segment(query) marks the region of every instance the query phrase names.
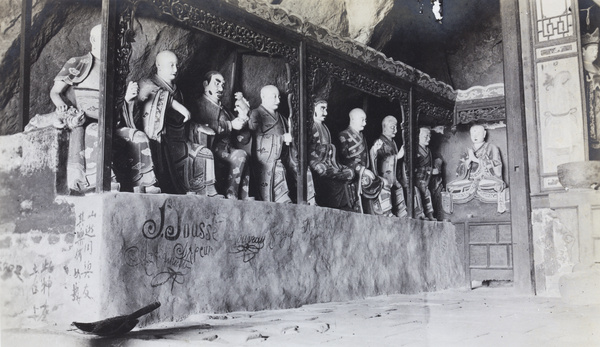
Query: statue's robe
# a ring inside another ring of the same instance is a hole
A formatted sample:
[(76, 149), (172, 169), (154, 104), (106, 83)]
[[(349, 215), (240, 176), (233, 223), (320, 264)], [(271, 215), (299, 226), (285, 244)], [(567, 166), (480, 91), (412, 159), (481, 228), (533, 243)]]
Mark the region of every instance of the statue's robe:
[(374, 160), (375, 164), (376, 174), (386, 179), (391, 189), (392, 196), (393, 213), (398, 217), (405, 217), (408, 215), (405, 200), (403, 188), (400, 182), (402, 178), (401, 165), (398, 165), (397, 154), (398, 156), (398, 150), (395, 142), (390, 138), (382, 134), (379, 138), (382, 142), (382, 146), (375, 153)]
[(460, 162), (457, 168), (457, 179), (447, 184), (447, 190), (451, 194), (453, 202), (458, 203), (465, 203), (475, 198), (484, 203), (498, 203), (498, 212), (504, 212), (505, 208), (505, 194), (502, 193), (506, 187), (505, 183), (502, 179), (502, 162), (500, 152), (497, 146), (486, 142), (478, 149), (473, 148), (475, 156), (479, 159), (479, 163), (474, 162), (466, 163), (469, 157), (468, 150), (462, 154)]
[(322, 123), (314, 122), (312, 128), (312, 140), (310, 145), (309, 158), (309, 165), (314, 177), (316, 203), (320, 206), (336, 208), (346, 210), (352, 210), (357, 200), (355, 187), (352, 183), (355, 175), (353, 170), (345, 166), (338, 163), (336, 156), (336, 147), (332, 144), (330, 132), (326, 125)]
[(259, 200), (272, 202), (287, 203), (291, 202), (286, 175), (286, 169), (294, 171), (293, 164), (291, 158), (289, 146), (284, 144), (283, 136), (286, 131), (284, 118), (277, 112), (273, 113), (266, 110), (262, 105), (250, 112), (249, 128), (253, 131), (254, 143), (252, 151), (253, 165), (253, 170), (254, 174), (253, 179), (256, 191), (256, 196)]
[[(434, 215), (432, 196), (430, 189), (430, 185), (432, 180), (433, 164), (433, 156), (429, 148), (418, 145), (417, 152), (417, 156), (415, 164), (415, 180), (417, 191), (419, 194), (421, 205), (415, 204), (416, 208), (415, 215), (420, 215), (424, 214), (428, 217), (433, 217)], [(436, 181), (436, 187), (442, 183), (437, 180)]]
[[(192, 118), (190, 123), (189, 136), (192, 143), (205, 144), (213, 151), (216, 165), (216, 185), (218, 193), (228, 196), (232, 196), (238, 199), (246, 199), (249, 195), (249, 183), (248, 154), (244, 149), (251, 141), (251, 136), (248, 129), (236, 130), (232, 128), (231, 121), (236, 118), (221, 105), (214, 102), (204, 95), (196, 101), (196, 108), (192, 114)], [(215, 132), (215, 136), (207, 136), (199, 131), (199, 124), (208, 126)]]
[(354, 207), (355, 211), (364, 213), (380, 215), (392, 216), (391, 194), (383, 179), (375, 174), (375, 178), (371, 179), (366, 175), (364, 175), (364, 171), (372, 167), (370, 161), (368, 148), (365, 140), (362, 134), (349, 127), (339, 134), (340, 148), (340, 160), (342, 164), (351, 168), (355, 173), (354, 184), (357, 189), (357, 194), (359, 197)]
[[(83, 193), (92, 190), (96, 185), (97, 160), (99, 151), (98, 142), (98, 123), (100, 100), (100, 70), (101, 62), (89, 53), (84, 56), (69, 59), (55, 78), (55, 81), (61, 81), (70, 86), (67, 90), (66, 97), (73, 102), (74, 106), (85, 113), (86, 120), (82, 127), (77, 127), (72, 130), (69, 143), (69, 152), (67, 166), (67, 179), (69, 188), (73, 191)], [(117, 128), (114, 135), (113, 155), (114, 159), (112, 165), (118, 179), (128, 189), (132, 187), (155, 185), (156, 181), (153, 164), (150, 152), (148, 139), (143, 132), (139, 131), (132, 127), (125, 126)], [(114, 173), (112, 179), (115, 180)]]
[(171, 86), (161, 79), (157, 74), (151, 78), (142, 80), (138, 83), (139, 91), (135, 109), (144, 131), (149, 137), (159, 183), (162, 191), (167, 193), (180, 194), (195, 193), (200, 195), (213, 196), (217, 194), (215, 187), (214, 164), (213, 154), (207, 147), (187, 141), (187, 129), (183, 116), (172, 108), (173, 99), (183, 104), (183, 97), (175, 85)]

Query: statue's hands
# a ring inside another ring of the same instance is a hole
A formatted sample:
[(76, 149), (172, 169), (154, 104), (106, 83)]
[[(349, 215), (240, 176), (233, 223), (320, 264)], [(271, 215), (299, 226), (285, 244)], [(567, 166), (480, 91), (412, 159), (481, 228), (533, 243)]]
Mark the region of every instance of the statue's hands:
[(215, 135), (215, 131), (213, 129), (206, 125), (199, 124), (195, 124), (196, 130), (201, 133), (203, 133), (209, 135)]
[(246, 122), (246, 120), (240, 117), (237, 117), (231, 121), (232, 128), (235, 130), (239, 130), (242, 129)]
[(68, 106), (67, 104), (63, 102), (61, 105), (56, 105), (56, 112), (59, 113), (64, 113), (68, 110)]
[(125, 95), (125, 100), (126, 102), (130, 102), (134, 100), (138, 95), (139, 91), (139, 88), (137, 82), (132, 82), (131, 80), (128, 84)]
[(176, 100), (173, 100), (172, 103), (172, 108), (181, 114), (184, 118), (183, 122), (185, 123), (186, 122), (190, 120), (191, 116), (191, 115), (188, 109)]
[(473, 149), (469, 148), (468, 153), (468, 158), (467, 160), (468, 164), (472, 162), (474, 162), (479, 163), (479, 159), (475, 156)]
[(285, 143), (289, 145), (292, 141), (292, 137), (291, 133), (286, 133), (283, 135), (283, 139)]
[(371, 170), (367, 169), (366, 168), (363, 174), (369, 178), (370, 180), (374, 180), (375, 179), (375, 175)]
[(236, 99), (234, 110), (238, 113), (238, 116), (246, 121), (248, 120), (248, 113), (250, 109), (250, 107), (249, 103), (243, 96), (241, 92), (236, 92), (234, 95)]
[(316, 173), (321, 176), (327, 171), (327, 167), (326, 165), (322, 163), (318, 163), (317, 165), (316, 163), (314, 170), (315, 168)]
[(397, 160), (402, 159), (405, 155), (405, 149), (403, 144), (399, 150), (399, 151), (396, 157)]

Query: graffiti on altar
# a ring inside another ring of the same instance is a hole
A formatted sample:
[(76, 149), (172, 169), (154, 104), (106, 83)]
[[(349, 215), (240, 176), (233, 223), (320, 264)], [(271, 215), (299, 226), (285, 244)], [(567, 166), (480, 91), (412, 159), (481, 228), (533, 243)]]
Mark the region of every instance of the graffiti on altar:
[(242, 258), (243, 262), (245, 263), (249, 262), (254, 259), (259, 252), (264, 246), (265, 238), (264, 236), (259, 237), (257, 236), (252, 236), (244, 235), (238, 237), (230, 253), (235, 254)]
[(276, 247), (283, 249), (287, 242), (289, 248), (292, 244), (291, 240), (294, 234), (294, 229), (289, 230), (285, 230), (270, 230), (270, 236), (269, 249), (273, 249)]
[(159, 209), (160, 219), (158, 223), (152, 219), (145, 221), (142, 227), (142, 233), (145, 238), (150, 239), (154, 239), (162, 237), (166, 240), (171, 241), (175, 241), (181, 238), (191, 238), (217, 241), (217, 230), (213, 227), (213, 223), (207, 223), (203, 222), (197, 223), (182, 223), (176, 209), (175, 210), (171, 199), (167, 199)]

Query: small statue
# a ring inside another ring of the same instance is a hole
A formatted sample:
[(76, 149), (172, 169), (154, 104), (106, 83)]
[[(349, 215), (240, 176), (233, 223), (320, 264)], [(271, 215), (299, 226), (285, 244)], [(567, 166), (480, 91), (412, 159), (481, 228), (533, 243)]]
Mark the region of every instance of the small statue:
[[(431, 137), (431, 129), (427, 127), (421, 127), (419, 131), (419, 145), (417, 149), (417, 159), (415, 163), (415, 178), (417, 190), (421, 198), (416, 200), (417, 204), (415, 205), (416, 215), (422, 218), (423, 214), (427, 219), (433, 221), (437, 219), (434, 216), (434, 211), (431, 191), (430, 186), (433, 182), (437, 188), (441, 183), (440, 173), (443, 162), (439, 157), (434, 160), (429, 145)], [(419, 200), (422, 204), (418, 204)]]
[(286, 170), (294, 171), (294, 164), (290, 152), (290, 146), (292, 142), (292, 135), (286, 127), (287, 122), (277, 110), (280, 102), (279, 90), (274, 85), (266, 85), (261, 90), (261, 105), (257, 108), (252, 110), (249, 117), (249, 129), (253, 132), (254, 143), (252, 156), (254, 160), (253, 164), (254, 178), (256, 182), (257, 195), (258, 200), (282, 203), (291, 203), (286, 176)]
[(341, 145), (340, 152), (340, 161), (354, 171), (355, 175), (353, 183), (357, 190), (356, 198), (353, 208), (357, 212), (380, 215), (393, 216), (389, 186), (386, 180), (374, 174), (371, 168), (375, 165), (371, 158), (369, 158), (369, 151), (362, 132), (366, 124), (366, 114), (361, 108), (355, 108), (349, 112), (350, 123), (348, 128), (339, 134), (339, 140)]
[[(100, 72), (101, 26), (97, 25), (91, 29), (90, 34), (91, 52), (83, 56), (69, 59), (55, 78), (53, 87), (50, 92), (50, 97), (56, 108), (55, 119), (51, 121), (59, 126), (66, 125), (71, 131), (67, 164), (67, 184), (73, 194), (84, 194), (93, 190), (96, 184), (96, 160), (98, 156), (98, 124), (100, 96)], [(148, 149), (149, 145), (148, 140), (144, 133), (131, 127), (120, 127), (115, 130), (114, 138), (115, 160), (112, 165), (119, 176), (128, 181), (134, 188), (149, 187), (148, 192), (158, 192), (154, 186), (156, 179), (153, 169), (153, 163)], [(120, 186), (116, 181), (116, 176), (111, 171), (112, 181), (111, 186), (112, 190), (118, 190)], [(45, 121), (38, 122), (42, 117), (35, 116), (28, 128), (38, 126)], [(74, 96), (72, 101), (66, 98), (67, 91), (72, 91)], [(120, 167), (117, 163), (126, 163)]]
[(398, 164), (405, 154), (403, 145), (399, 151), (393, 139), (397, 132), (397, 120), (391, 115), (385, 117), (382, 122), (382, 133), (379, 138), (375, 142), (371, 149), (371, 155), (374, 160), (374, 167), (376, 174), (386, 179), (387, 183), (390, 185), (393, 209), (394, 216), (403, 218), (408, 216), (405, 200), (403, 188), (400, 182), (402, 181), (402, 165)]
[(487, 203), (498, 202), (498, 212), (502, 213), (506, 210), (505, 205), (505, 197), (503, 193), (506, 185), (502, 178), (502, 160), (498, 147), (485, 141), (487, 132), (482, 125), (473, 125), (470, 129), (471, 139), (473, 143), (473, 147), (468, 149), (462, 156), (459, 164), (457, 168), (457, 179), (447, 184), (447, 190), (451, 194), (453, 202), (458, 203), (464, 203), (476, 198), (482, 202)]
[[(196, 110), (192, 117), (189, 136), (192, 142), (200, 144), (207, 144), (212, 150), (215, 156), (217, 179), (216, 183), (217, 191), (229, 199), (248, 199), (249, 195), (248, 153), (243, 149), (250, 146), (251, 138), (247, 125), (248, 121), (249, 104), (240, 92), (236, 93), (235, 110), (238, 114), (237, 118), (221, 104), (225, 82), (223, 75), (215, 71), (211, 71), (206, 74), (203, 82), (204, 94), (196, 102)], [(203, 123), (214, 131), (215, 135), (203, 140), (204, 135), (199, 127)]]
[[(183, 104), (183, 98), (174, 81), (176, 77), (178, 68), (178, 58), (173, 52), (166, 50), (157, 54), (155, 63), (157, 72), (154, 76), (142, 80), (138, 83), (131, 82), (128, 86), (125, 99), (127, 103), (125, 112), (129, 123), (136, 124), (144, 129), (150, 140), (152, 155), (156, 158), (157, 174), (160, 186), (163, 192), (177, 194), (195, 194), (209, 196), (216, 196), (213, 154), (207, 147), (187, 141), (186, 123), (190, 118), (190, 112)], [(214, 135), (214, 131), (208, 127), (202, 125), (200, 129), (209, 135)]]
[(324, 123), (327, 113), (327, 101), (320, 99), (315, 101), (313, 113), (312, 140), (310, 144), (309, 157), (309, 165), (313, 173), (316, 197), (316, 201), (319, 206), (331, 207), (351, 211), (355, 200), (352, 183), (355, 175), (353, 170), (346, 166), (339, 164), (336, 158), (336, 147), (332, 144), (330, 131)]

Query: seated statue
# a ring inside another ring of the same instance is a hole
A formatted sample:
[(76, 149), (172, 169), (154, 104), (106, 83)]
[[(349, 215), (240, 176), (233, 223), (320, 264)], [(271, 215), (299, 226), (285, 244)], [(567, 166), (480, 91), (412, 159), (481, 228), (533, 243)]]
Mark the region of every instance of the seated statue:
[[(238, 92), (235, 109), (238, 113), (237, 118), (221, 104), (225, 82), (223, 76), (215, 71), (211, 71), (206, 74), (203, 82), (204, 94), (196, 102), (196, 108), (190, 123), (190, 140), (195, 143), (209, 145), (215, 156), (217, 178), (216, 183), (217, 191), (229, 199), (249, 199), (249, 177), (247, 161), (248, 155), (244, 148), (250, 142), (251, 137), (247, 127), (249, 106), (246, 100)], [(211, 128), (215, 135), (206, 138), (200, 128), (203, 124)]]
[[(67, 165), (67, 182), (72, 194), (82, 194), (92, 191), (96, 185), (96, 161), (98, 157), (98, 125), (100, 94), (100, 75), (101, 25), (93, 27), (90, 33), (91, 52), (83, 56), (69, 59), (55, 78), (50, 94), (51, 99), (56, 108), (55, 113), (34, 117), (26, 130), (46, 125), (44, 119), (50, 119), (54, 126), (61, 127), (65, 126), (71, 129)], [(148, 140), (144, 133), (129, 127), (121, 127), (115, 130), (114, 143), (114, 159), (112, 165), (117, 172), (117, 176), (111, 173), (112, 182), (111, 186), (114, 191), (120, 188), (116, 180), (119, 176), (135, 189), (142, 187), (149, 187), (144, 192), (155, 193), (159, 192), (155, 186), (156, 178), (154, 173), (152, 160), (148, 150)], [(72, 106), (67, 105), (72, 98)]]
[(405, 200), (403, 188), (401, 184), (402, 176), (402, 166), (397, 162), (404, 157), (405, 152), (403, 145), (399, 151), (393, 139), (397, 132), (397, 120), (392, 116), (386, 116), (382, 122), (382, 133), (379, 138), (372, 147), (370, 153), (374, 160), (374, 168), (379, 176), (385, 178), (391, 189), (392, 211), (395, 216), (403, 218), (408, 216)]
[(362, 132), (366, 124), (366, 114), (361, 108), (355, 108), (349, 112), (350, 121), (349, 128), (339, 133), (340, 149), (340, 160), (342, 164), (351, 168), (355, 172), (355, 177), (353, 183), (356, 188), (356, 194), (357, 198), (352, 210), (357, 212), (378, 215), (393, 216), (390, 193), (390, 185), (385, 179), (375, 175), (371, 169), (373, 165), (372, 159), (369, 156), (369, 151)]
[(277, 111), (280, 102), (279, 91), (274, 85), (266, 85), (261, 90), (261, 105), (251, 111), (248, 125), (253, 135), (254, 145), (252, 150), (253, 168), (257, 200), (284, 203), (291, 203), (286, 175), (286, 170), (294, 171), (290, 147), (293, 138), (286, 127), (286, 122), (281, 114)]
[[(128, 85), (124, 112), (127, 116), (127, 122), (142, 128), (150, 140), (151, 151), (156, 167), (159, 185), (163, 192), (175, 194), (195, 194), (209, 196), (216, 196), (213, 154), (207, 147), (187, 141), (186, 123), (190, 118), (190, 112), (183, 104), (183, 98), (174, 81), (178, 67), (178, 58), (173, 52), (165, 50), (157, 54), (155, 63), (157, 71), (152, 77)], [(211, 136), (215, 134), (209, 127), (202, 126), (202, 130)]]
[(329, 207), (346, 210), (352, 210), (356, 199), (351, 182), (354, 178), (354, 171), (348, 167), (338, 163), (336, 156), (336, 147), (332, 144), (330, 131), (324, 123), (327, 113), (327, 101), (320, 99), (315, 102), (313, 115), (312, 140), (310, 144), (309, 157), (309, 165), (314, 178), (316, 203), (320, 206)]
[(442, 163), (440, 158), (433, 159), (433, 155), (429, 147), (431, 136), (431, 130), (427, 127), (421, 127), (419, 131), (419, 145), (417, 149), (417, 156), (415, 164), (415, 174), (416, 192), (419, 198), (415, 200), (415, 215), (421, 218), (424, 216), (429, 220), (435, 220), (432, 196), (430, 189), (432, 185), (435, 191), (441, 191), (441, 179), (440, 174)]
[(506, 185), (502, 178), (502, 161), (498, 147), (485, 141), (486, 131), (482, 125), (473, 125), (470, 129), (471, 139), (473, 143), (473, 147), (468, 149), (462, 156), (459, 164), (457, 168), (457, 179), (447, 184), (447, 190), (451, 195), (453, 203), (464, 203), (476, 198), (480, 201), (486, 203), (498, 203), (498, 212), (504, 212), (505, 208), (504, 194), (502, 194)]

